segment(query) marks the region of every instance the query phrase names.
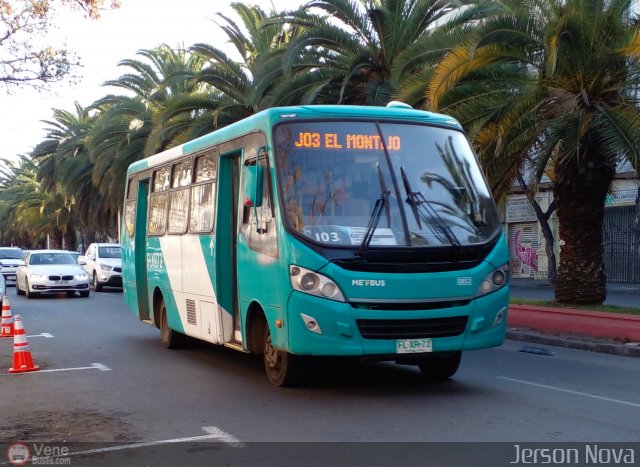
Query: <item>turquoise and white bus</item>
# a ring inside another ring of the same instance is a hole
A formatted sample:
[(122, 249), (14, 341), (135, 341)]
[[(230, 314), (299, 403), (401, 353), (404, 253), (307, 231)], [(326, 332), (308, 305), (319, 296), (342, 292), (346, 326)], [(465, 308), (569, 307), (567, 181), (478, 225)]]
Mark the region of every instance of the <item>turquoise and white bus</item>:
[(121, 231), (124, 297), (138, 319), (158, 327), (165, 348), (178, 347), (187, 336), (262, 356), (269, 381), (278, 386), (294, 383), (310, 356), (346, 356), (416, 365), (428, 379), (447, 379), (457, 371), (463, 350), (499, 346), (505, 338), (509, 290), (508, 251), (498, 212), (473, 151), (459, 123), (448, 116), (417, 110), (396, 101), (385, 107), (337, 106), (309, 106), (272, 108), (129, 166)]

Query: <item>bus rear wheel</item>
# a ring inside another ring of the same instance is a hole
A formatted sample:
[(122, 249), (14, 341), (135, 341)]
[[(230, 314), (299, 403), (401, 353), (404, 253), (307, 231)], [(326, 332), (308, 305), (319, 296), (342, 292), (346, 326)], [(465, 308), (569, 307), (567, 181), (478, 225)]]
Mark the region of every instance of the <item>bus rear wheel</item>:
[(161, 297), (158, 304), (159, 316), (159, 325), (161, 340), (164, 347), (168, 349), (176, 349), (183, 346), (186, 338), (183, 334), (173, 330), (169, 327), (168, 323), (166, 307), (164, 300)]
[(458, 370), (461, 360), (462, 351), (435, 353), (422, 358), (418, 365), (425, 379), (432, 381), (442, 381), (451, 378)]
[(283, 387), (295, 385), (298, 382), (300, 370), (300, 357), (278, 349), (273, 346), (270, 331), (267, 323), (265, 321), (264, 340), (264, 346), (263, 353), (264, 365), (268, 379), (274, 386)]

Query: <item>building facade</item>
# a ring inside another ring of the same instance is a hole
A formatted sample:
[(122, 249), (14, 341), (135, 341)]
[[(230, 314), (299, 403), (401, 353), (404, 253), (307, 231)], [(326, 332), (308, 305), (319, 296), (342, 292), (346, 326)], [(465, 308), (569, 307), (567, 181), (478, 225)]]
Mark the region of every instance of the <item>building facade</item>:
[[(636, 284), (640, 283), (640, 238), (634, 224), (636, 216), (636, 198), (638, 194), (639, 182), (632, 171), (619, 173), (605, 202), (605, 213), (603, 223), (604, 261), (608, 282), (631, 283)], [(511, 254), (511, 270), (513, 278), (527, 278), (547, 280), (549, 270), (544, 238), (536, 214), (525, 194), (514, 193), (507, 198), (504, 213), (505, 228)], [(558, 261), (562, 242), (558, 234), (558, 219), (555, 211), (548, 221), (553, 232), (555, 253)], [(552, 190), (538, 192), (535, 198), (544, 213), (554, 198)]]

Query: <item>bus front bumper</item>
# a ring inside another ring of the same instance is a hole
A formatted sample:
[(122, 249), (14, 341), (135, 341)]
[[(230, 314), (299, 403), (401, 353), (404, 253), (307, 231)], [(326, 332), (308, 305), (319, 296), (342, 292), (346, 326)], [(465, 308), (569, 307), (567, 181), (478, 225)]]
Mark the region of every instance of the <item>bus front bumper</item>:
[[(505, 339), (509, 291), (507, 286), (495, 292), (475, 299), (462, 306), (441, 309), (411, 310), (389, 310), (379, 309), (374, 311), (355, 308), (348, 303), (336, 302), (296, 292), (291, 295), (288, 305), (288, 351), (295, 354), (325, 356), (373, 356), (391, 360), (408, 351), (406, 346), (426, 344), (427, 351), (440, 352), (487, 348), (501, 345)], [(398, 334), (392, 329), (385, 336), (384, 326), (408, 328), (417, 325), (430, 329), (429, 336), (416, 339), (405, 339), (403, 331)], [(433, 337), (443, 325), (447, 337)], [(374, 336), (368, 335), (367, 327), (382, 330)], [(310, 319), (318, 324), (316, 328), (309, 325)]]

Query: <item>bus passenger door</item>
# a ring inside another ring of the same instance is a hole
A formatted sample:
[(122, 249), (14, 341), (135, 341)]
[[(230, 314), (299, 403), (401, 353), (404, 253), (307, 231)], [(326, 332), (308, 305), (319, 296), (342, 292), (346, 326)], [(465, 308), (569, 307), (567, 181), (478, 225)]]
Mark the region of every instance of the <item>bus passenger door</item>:
[(134, 235), (135, 267), (136, 287), (139, 315), (140, 320), (150, 320), (149, 300), (147, 282), (147, 271), (146, 248), (147, 226), (148, 194), (149, 190), (149, 179), (139, 180)]
[(216, 264), (217, 294), (218, 304), (221, 309), (224, 342), (241, 342), (241, 336), (235, 332), (238, 320), (237, 279), (237, 247), (239, 183), (240, 163), (241, 151), (235, 151), (221, 156), (219, 160), (217, 213), (216, 238), (215, 246), (216, 252)]

